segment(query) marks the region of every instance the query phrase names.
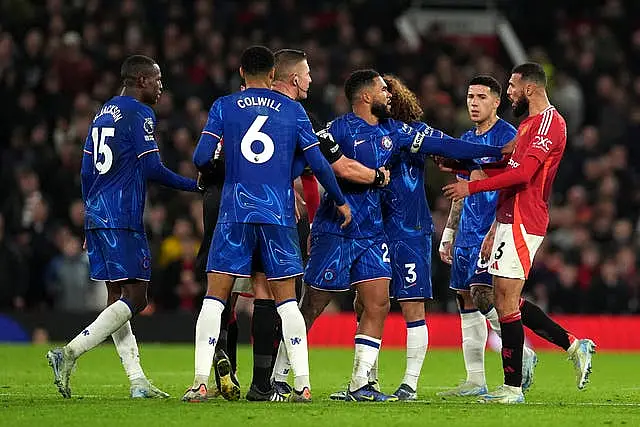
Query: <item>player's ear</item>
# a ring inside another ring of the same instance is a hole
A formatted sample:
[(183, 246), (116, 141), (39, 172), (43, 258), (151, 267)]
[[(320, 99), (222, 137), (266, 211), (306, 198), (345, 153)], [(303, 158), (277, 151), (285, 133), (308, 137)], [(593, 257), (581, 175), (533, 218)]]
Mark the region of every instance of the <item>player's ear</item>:
[(275, 67), (274, 67), (270, 70), (269, 75), (270, 82), (271, 80), (272, 82), (275, 78)]
[(245, 81), (245, 76), (244, 71), (242, 67), (239, 68), (239, 73), (243, 81), (244, 79)]

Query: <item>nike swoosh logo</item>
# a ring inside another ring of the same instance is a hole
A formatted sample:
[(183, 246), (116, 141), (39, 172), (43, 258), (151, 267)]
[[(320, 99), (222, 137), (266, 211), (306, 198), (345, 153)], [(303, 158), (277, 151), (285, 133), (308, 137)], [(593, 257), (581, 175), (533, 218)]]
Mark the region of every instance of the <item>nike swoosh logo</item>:
[(367, 140), (358, 140), (354, 142), (354, 147), (360, 145), (360, 144), (365, 142)]

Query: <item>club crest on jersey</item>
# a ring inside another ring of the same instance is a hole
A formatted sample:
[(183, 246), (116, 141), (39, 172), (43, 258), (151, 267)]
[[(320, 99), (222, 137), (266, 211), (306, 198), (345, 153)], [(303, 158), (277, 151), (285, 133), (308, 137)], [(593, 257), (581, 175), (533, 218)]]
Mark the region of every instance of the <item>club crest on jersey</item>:
[(326, 269), (324, 272), (323, 276), (324, 280), (329, 281), (333, 281), (336, 277), (335, 271), (331, 269)]
[(144, 131), (148, 134), (152, 134), (154, 131), (154, 126), (153, 119), (151, 118), (145, 118), (143, 125), (143, 127)]
[(391, 138), (390, 137), (385, 135), (385, 136), (382, 137), (381, 143), (382, 147), (386, 150), (391, 150), (392, 146), (393, 148), (393, 143)]
[(518, 129), (518, 136), (521, 136), (525, 134), (528, 130), (530, 126), (530, 124), (528, 123), (522, 126)]

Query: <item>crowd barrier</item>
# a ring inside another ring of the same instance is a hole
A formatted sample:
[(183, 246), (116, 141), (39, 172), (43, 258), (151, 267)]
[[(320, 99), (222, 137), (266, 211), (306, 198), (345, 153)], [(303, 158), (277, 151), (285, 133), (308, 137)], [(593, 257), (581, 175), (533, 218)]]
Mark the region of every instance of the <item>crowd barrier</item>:
[[(96, 313), (81, 314), (50, 312), (40, 313), (0, 313), (0, 342), (29, 342), (33, 338), (61, 342), (67, 341), (95, 319)], [(640, 351), (640, 316), (586, 316), (566, 315), (553, 318), (578, 337), (589, 337), (597, 343), (598, 350), (623, 351)], [(139, 316), (132, 321), (135, 334), (139, 342), (193, 342), (196, 314), (183, 312), (159, 313), (149, 316)], [(323, 314), (316, 322), (309, 335), (310, 346), (339, 347), (351, 348), (356, 327), (355, 316), (351, 313)], [(454, 314), (429, 314), (427, 318), (430, 348), (460, 348), (461, 343), (459, 315)], [(404, 348), (406, 337), (406, 327), (401, 315), (397, 313), (391, 313), (386, 321), (383, 339), (383, 348)], [(249, 343), (250, 318), (245, 315), (239, 315), (239, 342)], [(534, 348), (551, 349), (556, 347), (525, 329), (528, 341)]]

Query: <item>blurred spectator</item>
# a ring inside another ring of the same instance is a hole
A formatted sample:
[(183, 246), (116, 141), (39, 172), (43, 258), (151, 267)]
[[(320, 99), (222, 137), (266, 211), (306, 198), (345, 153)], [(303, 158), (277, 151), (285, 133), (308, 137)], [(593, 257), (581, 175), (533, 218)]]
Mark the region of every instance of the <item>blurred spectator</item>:
[[(80, 284), (81, 260), (75, 242), (82, 242), (84, 217), (79, 172), (86, 131), (99, 105), (119, 92), (119, 68), (126, 55), (141, 53), (154, 57), (162, 68), (164, 91), (156, 110), (158, 121), (156, 137), (168, 166), (184, 174), (196, 175), (190, 158), (212, 101), (239, 88), (238, 62), (241, 51), (250, 44), (261, 43), (276, 49), (284, 47), (303, 48), (308, 54), (314, 80), (305, 107), (324, 122), (350, 110), (341, 88), (347, 75), (356, 67), (372, 67), (399, 75), (417, 93), (428, 123), (455, 136), (471, 126), (466, 114), (466, 82), (477, 73), (491, 74), (506, 85), (512, 63), (468, 38), (447, 38), (438, 24), (429, 29), (415, 50), (395, 31), (394, 20), (410, 2), (296, 2), (289, 0), (192, 1), (169, 0), (159, 3), (146, 0), (66, 2), (0, 1), (0, 99), (0, 244), (0, 302), (3, 307), (38, 309), (52, 306), (73, 308), (62, 290)], [(547, 310), (562, 312), (639, 312), (640, 277), (636, 267), (640, 242), (640, 147), (635, 140), (640, 131), (640, 30), (629, 19), (640, 11), (640, 4), (608, 0), (599, 9), (577, 2), (554, 4), (555, 14), (523, 1), (499, 2), (503, 14), (511, 19), (531, 59), (541, 62), (547, 71), (552, 101), (565, 116), (568, 126), (568, 143), (550, 202), (551, 220), (548, 238), (536, 259), (526, 292)], [(192, 260), (203, 232), (199, 197), (149, 186), (145, 224), (153, 258), (153, 309), (192, 309), (203, 291), (194, 283)], [(440, 196), (442, 184), (450, 178), (428, 164), (428, 192), (438, 239), (450, 204)], [(448, 268), (433, 257), (434, 310), (456, 310), (448, 287)], [(501, 103), (500, 114), (514, 123), (508, 102)], [(339, 306), (351, 307), (347, 294)], [(542, 22), (549, 30), (542, 34), (537, 30)], [(48, 265), (57, 275), (45, 276)], [(86, 283), (86, 292), (97, 287)]]

